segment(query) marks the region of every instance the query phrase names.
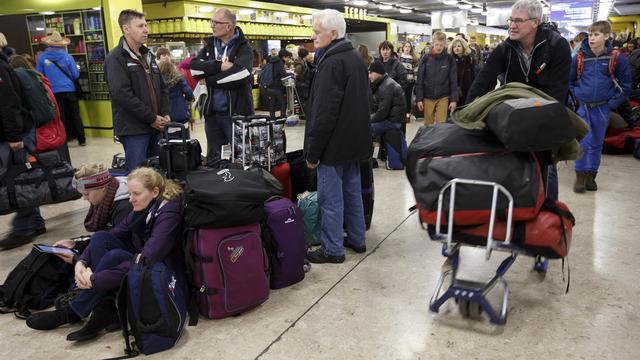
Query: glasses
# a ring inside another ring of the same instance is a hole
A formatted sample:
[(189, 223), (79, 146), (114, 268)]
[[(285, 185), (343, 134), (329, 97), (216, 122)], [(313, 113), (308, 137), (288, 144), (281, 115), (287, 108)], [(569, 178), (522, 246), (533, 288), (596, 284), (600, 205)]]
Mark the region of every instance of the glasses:
[(538, 18), (529, 18), (525, 19), (519, 18), (510, 18), (506, 21), (509, 25), (514, 24), (517, 26), (518, 26), (527, 21), (531, 20), (535, 20)]
[(223, 25), (230, 24), (230, 22), (223, 22), (212, 20), (211, 23), (211, 27), (214, 27), (218, 25)]

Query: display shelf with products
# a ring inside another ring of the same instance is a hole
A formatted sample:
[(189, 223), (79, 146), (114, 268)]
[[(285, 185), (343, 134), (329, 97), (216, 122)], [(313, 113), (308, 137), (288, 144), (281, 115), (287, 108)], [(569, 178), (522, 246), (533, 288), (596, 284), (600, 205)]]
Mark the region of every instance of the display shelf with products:
[(31, 41), (32, 54), (35, 58), (38, 51), (42, 50), (41, 45), (41, 39), (57, 30), (64, 37), (68, 38), (70, 42), (66, 47), (67, 52), (74, 58), (80, 73), (79, 82), (83, 92), (85, 100), (109, 100), (108, 91), (103, 77), (93, 77), (92, 72), (104, 72), (104, 61), (108, 50), (105, 41), (106, 37), (103, 31), (103, 22), (101, 10), (89, 9), (78, 10), (59, 12), (49, 15), (26, 15), (27, 27)]

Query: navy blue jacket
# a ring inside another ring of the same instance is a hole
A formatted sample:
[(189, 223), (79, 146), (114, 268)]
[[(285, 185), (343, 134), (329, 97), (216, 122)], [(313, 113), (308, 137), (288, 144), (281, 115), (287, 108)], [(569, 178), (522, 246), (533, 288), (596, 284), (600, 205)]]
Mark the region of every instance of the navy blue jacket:
[(631, 90), (631, 74), (628, 61), (621, 53), (618, 58), (617, 65), (614, 72), (614, 77), (619, 86), (616, 86), (608, 71), (609, 61), (612, 46), (608, 40), (605, 45), (606, 50), (603, 55), (596, 57), (590, 48), (588, 43), (588, 39), (584, 39), (579, 51), (584, 54), (584, 69), (579, 79), (577, 79), (577, 67), (576, 56), (572, 60), (570, 79), (570, 89), (576, 98), (581, 102), (597, 103), (607, 101), (611, 110), (617, 109), (627, 98)]
[(171, 112), (170, 114), (172, 121), (182, 123), (188, 122), (191, 116), (189, 109), (189, 102), (194, 99), (193, 91), (189, 86), (184, 78), (180, 78), (169, 90), (169, 98), (171, 106)]

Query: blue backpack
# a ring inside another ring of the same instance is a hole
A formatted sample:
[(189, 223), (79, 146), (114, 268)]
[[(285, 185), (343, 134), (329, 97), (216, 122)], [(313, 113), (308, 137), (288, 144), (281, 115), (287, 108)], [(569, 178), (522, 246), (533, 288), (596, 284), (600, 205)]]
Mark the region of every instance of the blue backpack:
[(267, 87), (273, 83), (273, 64), (270, 62), (265, 65), (265, 66), (260, 73), (260, 86), (263, 87)]
[[(175, 273), (163, 263), (144, 264), (142, 260), (139, 264), (133, 263), (131, 268), (123, 280), (118, 296), (118, 310), (125, 340), (125, 358), (137, 356), (141, 352), (148, 355), (166, 350), (174, 346), (178, 341), (189, 319), (187, 299), (185, 293), (186, 284), (180, 284)], [(130, 335), (134, 336), (135, 342), (130, 343)]]

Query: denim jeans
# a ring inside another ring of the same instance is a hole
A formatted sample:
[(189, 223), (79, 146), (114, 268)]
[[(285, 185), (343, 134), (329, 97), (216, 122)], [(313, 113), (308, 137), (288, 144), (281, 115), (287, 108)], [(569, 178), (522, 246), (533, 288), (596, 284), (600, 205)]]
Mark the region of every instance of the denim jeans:
[(587, 123), (591, 129), (580, 142), (581, 147), (583, 151), (583, 156), (579, 159), (575, 161), (575, 171), (580, 172), (597, 172), (599, 168), (604, 139), (608, 124), (610, 110), (608, 104), (604, 104), (593, 108), (587, 108), (583, 105), (580, 106), (577, 112)]
[(326, 255), (339, 256), (344, 255), (343, 238), (343, 227), (346, 220), (347, 232), (351, 244), (358, 246), (365, 246), (365, 229), (364, 212), (362, 200), (360, 170), (360, 165), (356, 160), (342, 165), (331, 166), (320, 164), (317, 169), (317, 191), (321, 217), (321, 232), (320, 236), (323, 251)]
[(372, 123), (371, 124), (372, 131), (374, 136), (384, 136), (385, 132), (392, 129), (397, 129), (401, 130), (402, 126), (402, 124), (398, 123), (394, 123), (386, 120), (378, 122)]
[[(45, 227), (45, 222), (41, 215), (38, 207), (18, 210), (12, 221), (12, 228), (10, 234), (15, 235), (27, 236), (32, 234), (37, 230)], [(5, 169), (9, 167), (11, 162), (22, 163), (26, 162), (27, 154), (27, 150), (20, 150), (12, 151), (7, 142), (0, 142), (0, 168)], [(22, 138), (25, 147), (34, 150), (36, 141), (35, 128), (32, 128), (32, 130)]]
[[(113, 268), (124, 262), (133, 258), (133, 254), (124, 243), (109, 232), (99, 231), (92, 235), (90, 244), (91, 258), (91, 262), (90, 267), (94, 273)], [(83, 318), (88, 316), (96, 305), (103, 300), (114, 296), (115, 292), (118, 290), (118, 286), (116, 286), (105, 291), (99, 291), (92, 289), (81, 290), (79, 294), (70, 302), (70, 307), (79, 317)], [(117, 283), (119, 284), (127, 273), (116, 274), (121, 277)]]
[(120, 141), (123, 146), (125, 154), (125, 166), (127, 171), (130, 172), (138, 167), (143, 163), (145, 159), (158, 155), (158, 143), (160, 134), (156, 130), (152, 133), (136, 135), (124, 135), (120, 136)]
[(207, 140), (207, 161), (221, 158), (221, 146), (231, 143), (232, 135), (232, 121), (228, 113), (222, 112), (215, 112), (205, 116), (205, 132)]

